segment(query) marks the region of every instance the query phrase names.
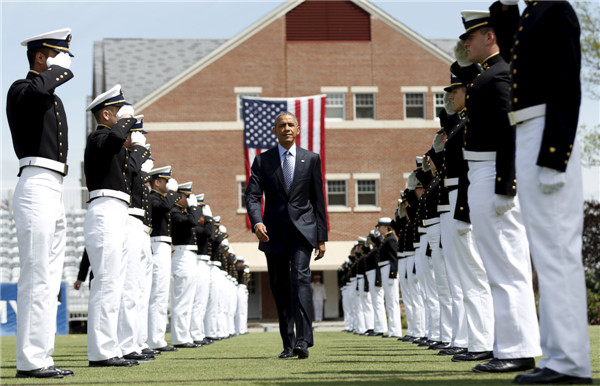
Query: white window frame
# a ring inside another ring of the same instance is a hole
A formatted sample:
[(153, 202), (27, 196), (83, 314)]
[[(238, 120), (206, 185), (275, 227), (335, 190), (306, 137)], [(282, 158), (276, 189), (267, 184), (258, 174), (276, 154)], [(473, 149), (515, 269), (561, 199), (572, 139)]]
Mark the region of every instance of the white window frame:
[(234, 92), (236, 95), (236, 120), (239, 122), (243, 121), (243, 117), (241, 109), (242, 107), (241, 102), (243, 96), (259, 97), (262, 92), (262, 87), (234, 87)]
[[(244, 175), (236, 175), (235, 177), (236, 183), (236, 187), (238, 199), (236, 214), (243, 214), (247, 213), (247, 209), (246, 208), (242, 206), (245, 201), (244, 195), (244, 191), (246, 182), (246, 176)], [(240, 188), (244, 185), (244, 189)]]
[[(439, 112), (438, 114), (437, 110), (440, 107), (443, 111), (445, 108), (445, 106), (443, 98), (444, 98), (444, 92), (443, 90), (441, 91), (433, 91), (433, 112), (434, 114), (433, 119), (438, 119)], [(441, 95), (441, 104), (437, 104), (437, 99), (436, 97), (437, 95)]]
[[(427, 114), (426, 103), (426, 94), (428, 91), (428, 86), (404, 86), (400, 88), (403, 94), (404, 102), (404, 119), (412, 120), (415, 119), (426, 119)], [(423, 104), (423, 112), (422, 117), (408, 117), (407, 112), (407, 94), (422, 94)]]
[[(374, 86), (354, 86), (350, 88), (353, 95), (353, 104), (354, 120), (376, 120), (377, 115), (376, 104), (377, 100), (376, 95), (378, 91), (378, 87)], [(371, 94), (373, 99), (372, 109), (373, 109), (373, 118), (357, 118), (357, 94)]]
[[(328, 121), (342, 121), (346, 120), (346, 94), (348, 91), (348, 87), (340, 86), (322, 86), (320, 92), (329, 96), (329, 94), (341, 94), (343, 98), (342, 105), (342, 117), (340, 118), (335, 117), (331, 118), (326, 115), (325, 120)], [(327, 110), (327, 102), (330, 100), (327, 97), (326, 102), (326, 112)]]
[[(380, 212), (381, 208), (379, 205), (379, 189), (380, 173), (354, 173), (352, 176), (355, 181), (355, 202), (356, 204), (354, 208), (354, 212)], [(376, 205), (362, 205), (358, 203), (358, 196), (359, 194), (358, 189), (359, 181), (375, 181), (375, 197)]]
[[(351, 208), (349, 206), (348, 182), (350, 179), (350, 173), (326, 173), (326, 181), (327, 185), (330, 181), (344, 181), (346, 186), (346, 193), (345, 191), (346, 198), (346, 205), (330, 205), (328, 200), (328, 208), (327, 208), (329, 212), (351, 212)], [(327, 198), (329, 198), (328, 184), (327, 186)]]

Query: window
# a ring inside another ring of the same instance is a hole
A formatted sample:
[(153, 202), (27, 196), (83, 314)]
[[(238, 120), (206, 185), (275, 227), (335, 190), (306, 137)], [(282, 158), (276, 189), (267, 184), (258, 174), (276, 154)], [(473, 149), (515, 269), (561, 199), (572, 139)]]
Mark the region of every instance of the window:
[(345, 120), (345, 93), (327, 93), (326, 104), (326, 119), (337, 120)]
[(425, 112), (424, 93), (405, 93), (405, 118), (418, 118), (425, 119)]
[(327, 181), (327, 198), (328, 206), (347, 206), (347, 180), (333, 180), (331, 181)]
[(238, 93), (237, 96), (237, 120), (242, 122), (243, 118), (243, 108), (242, 97), (259, 97), (259, 94), (255, 93)]
[(235, 180), (236, 178), (236, 185), (238, 201), (238, 207), (236, 212), (239, 214), (243, 213), (247, 213), (245, 200), (244, 196), (246, 185), (246, 179), (245, 175), (236, 175)]
[(355, 119), (375, 119), (375, 93), (357, 93), (354, 95), (355, 103)]
[(434, 95), (434, 104), (435, 114), (434, 118), (438, 117), (441, 111), (444, 110), (445, 106), (444, 101), (444, 95), (446, 95), (442, 92), (435, 92)]
[(357, 206), (377, 206), (377, 180), (356, 180), (357, 198)]

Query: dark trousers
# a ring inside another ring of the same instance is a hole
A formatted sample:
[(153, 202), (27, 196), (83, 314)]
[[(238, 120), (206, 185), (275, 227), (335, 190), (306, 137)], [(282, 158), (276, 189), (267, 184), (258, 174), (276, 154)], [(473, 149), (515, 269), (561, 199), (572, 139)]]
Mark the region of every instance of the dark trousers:
[(297, 341), (304, 340), (309, 347), (313, 347), (313, 338), (312, 327), (313, 313), (311, 280), (310, 261), (313, 248), (299, 232), (292, 225), (292, 229), (288, 234), (287, 240), (284, 249), (281, 253), (266, 253), (270, 285), (277, 308), (280, 332), (284, 348), (293, 348)]

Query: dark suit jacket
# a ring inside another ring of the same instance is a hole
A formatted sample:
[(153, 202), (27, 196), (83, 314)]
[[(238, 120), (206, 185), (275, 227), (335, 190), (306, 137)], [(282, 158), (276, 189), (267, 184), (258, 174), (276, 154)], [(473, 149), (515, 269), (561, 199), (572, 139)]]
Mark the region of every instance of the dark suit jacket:
[[(293, 182), (288, 194), (285, 190), (284, 181), (278, 147), (275, 147), (256, 157), (251, 168), (251, 175), (245, 193), (246, 205), (253, 232), (256, 224), (262, 222), (266, 227), (270, 241), (266, 243), (260, 241), (259, 248), (263, 252), (280, 253), (285, 245), (291, 224), (301, 233), (311, 246), (316, 247), (318, 242), (327, 241), (326, 207), (324, 197), (320, 158), (318, 154), (296, 147), (296, 159)], [(261, 215), (261, 199), (264, 192), (265, 198), (264, 216)]]

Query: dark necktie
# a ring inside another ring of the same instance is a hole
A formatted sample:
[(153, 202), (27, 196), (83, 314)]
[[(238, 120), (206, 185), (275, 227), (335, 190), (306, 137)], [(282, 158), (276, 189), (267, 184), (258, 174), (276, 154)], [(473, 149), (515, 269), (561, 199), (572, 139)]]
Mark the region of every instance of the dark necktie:
[(284, 158), (282, 170), (283, 171), (284, 181), (286, 192), (289, 192), (292, 182), (292, 164), (291, 155), (289, 151), (289, 150), (284, 153)]

